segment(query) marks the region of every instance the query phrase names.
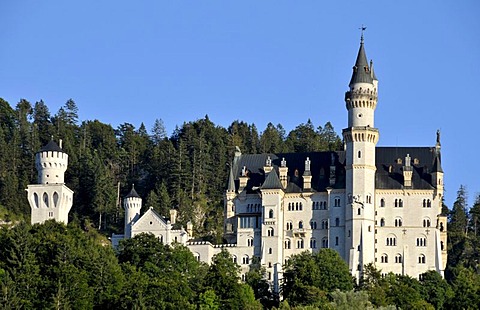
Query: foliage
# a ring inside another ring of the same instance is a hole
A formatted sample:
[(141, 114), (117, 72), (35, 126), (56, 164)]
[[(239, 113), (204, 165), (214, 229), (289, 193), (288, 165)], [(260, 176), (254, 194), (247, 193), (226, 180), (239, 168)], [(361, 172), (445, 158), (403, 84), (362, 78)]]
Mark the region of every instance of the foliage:
[(292, 306), (313, 304), (318, 306), (323, 304), (327, 301), (326, 294), (335, 290), (348, 291), (353, 289), (353, 279), (346, 264), (336, 251), (329, 249), (321, 249), (316, 253), (312, 253), (305, 251), (300, 254), (292, 256), (287, 262), (284, 273), (283, 295), (289, 302)]

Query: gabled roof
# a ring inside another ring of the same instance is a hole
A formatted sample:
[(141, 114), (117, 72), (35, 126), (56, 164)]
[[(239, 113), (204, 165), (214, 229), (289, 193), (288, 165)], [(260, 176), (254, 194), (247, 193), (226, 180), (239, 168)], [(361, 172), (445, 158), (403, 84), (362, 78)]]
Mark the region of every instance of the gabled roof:
[(275, 169), (272, 169), (272, 170), (268, 175), (265, 180), (265, 181), (261, 187), (263, 189), (281, 189), (283, 188), (277, 173)]
[(60, 152), (64, 152), (52, 138), (46, 145), (41, 148), (39, 152), (54, 151)]
[(137, 229), (141, 228), (148, 227), (149, 230), (153, 231), (161, 229), (165, 229), (167, 228), (167, 224), (162, 216), (157, 213), (153, 208), (149, 208), (133, 225), (132, 229)]

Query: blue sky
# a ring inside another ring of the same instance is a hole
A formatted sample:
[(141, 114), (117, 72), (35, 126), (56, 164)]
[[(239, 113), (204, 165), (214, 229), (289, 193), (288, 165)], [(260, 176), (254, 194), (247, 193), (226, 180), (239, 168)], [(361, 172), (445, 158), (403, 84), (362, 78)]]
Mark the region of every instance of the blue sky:
[(331, 121), (339, 135), (347, 123), (344, 96), (358, 49), (361, 25), (366, 24), (365, 43), (368, 58), (373, 59), (379, 83), (379, 101), (376, 113), (376, 126), (380, 131), (380, 146), (434, 146), (436, 129), (442, 130), (442, 152), (447, 204), (451, 207), (460, 183), (467, 186), (471, 200), (480, 190), (480, 166), (476, 163), (480, 150), (477, 127), (480, 111), (476, 96), (480, 83), (480, 2), (475, 0), (452, 1), (152, 1), (0, 1), (0, 43), (0, 95), (14, 107), (21, 97), (33, 102), (43, 99), (54, 114), (70, 97), (76, 100), (81, 120), (98, 119), (115, 127), (125, 122), (139, 126), (142, 121), (150, 129), (156, 118), (162, 118), (170, 135), (176, 125), (208, 116), (213, 122), (226, 127), (236, 118), (254, 124), (262, 131), (268, 122), (281, 123), (288, 131), (310, 119), (317, 126)]

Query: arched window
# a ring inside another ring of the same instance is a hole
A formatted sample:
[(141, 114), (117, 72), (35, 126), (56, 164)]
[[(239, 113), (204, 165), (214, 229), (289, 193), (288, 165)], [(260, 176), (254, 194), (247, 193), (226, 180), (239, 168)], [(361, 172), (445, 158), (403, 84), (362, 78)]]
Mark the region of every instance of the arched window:
[(358, 158), (361, 158), (361, 151), (358, 151)]
[(58, 205), (59, 196), (57, 192), (54, 192), (53, 197), (54, 207), (57, 207)]
[(269, 218), (273, 218), (274, 216), (274, 211), (273, 210), (269, 210)]
[(48, 208), (49, 206), (48, 197), (47, 193), (44, 193), (43, 195), (43, 199), (44, 205)]
[(339, 238), (337, 235), (335, 238), (335, 245), (338, 246), (339, 244)]
[(386, 239), (386, 245), (389, 246), (396, 246), (396, 237), (393, 235), (389, 235)]
[(316, 244), (316, 240), (315, 238), (311, 238), (310, 241), (310, 248), (314, 249), (318, 246)]
[(291, 249), (291, 241), (290, 239), (286, 239), (285, 242), (285, 249)]
[(403, 208), (403, 200), (401, 199), (399, 199), (399, 208)]
[(37, 193), (34, 193), (34, 199), (35, 207), (37, 207), (38, 209), (39, 205), (39, 198)]
[(385, 200), (382, 198), (380, 201), (380, 207), (383, 207), (381, 208), (385, 207)]
[(395, 263), (401, 263), (403, 262), (402, 255), (400, 254), (396, 254), (395, 259)]
[(418, 258), (418, 263), (421, 264), (425, 264), (426, 262), (426, 258), (424, 254), (420, 254)]
[(381, 259), (381, 263), (388, 263), (388, 255), (384, 253), (383, 255), (382, 253)]
[(426, 245), (426, 238), (424, 237), (420, 237), (416, 239), (416, 243), (417, 247), (425, 247)]
[[(236, 255), (232, 255), (232, 260), (236, 265), (237, 261), (237, 256)], [(198, 256), (199, 256), (199, 255), (197, 252)]]
[(316, 221), (311, 221), (310, 223), (311, 229), (317, 229), (317, 225)]
[(426, 199), (423, 199), (423, 208), (426, 208)]
[(402, 224), (402, 219), (400, 218), (395, 218), (394, 223), (395, 223), (395, 227), (401, 227), (403, 223)]
[(297, 239), (297, 248), (299, 249), (303, 249), (304, 247), (304, 241), (303, 239), (299, 239), (298, 241)]
[(246, 255), (244, 256), (243, 257), (242, 262), (244, 265), (248, 265), (250, 263), (249, 258), (249, 257), (250, 256)]
[(395, 199), (394, 207), (397, 208), (398, 206), (398, 199)]
[(340, 220), (337, 216), (337, 218), (335, 218), (335, 226), (340, 226)]
[(358, 208), (357, 213), (359, 215), (361, 215), (361, 208)]
[(424, 218), (423, 221), (423, 227), (429, 227), (431, 226), (430, 219), (428, 218)]
[(431, 208), (431, 201), (429, 198), (427, 201), (427, 208)]
[(385, 226), (385, 219), (383, 218), (381, 218), (380, 222), (380, 226), (383, 227)]
[(289, 222), (286, 223), (286, 229), (288, 230), (292, 230), (293, 228), (293, 223), (289, 221)]
[(247, 238), (247, 246), (251, 247), (254, 246), (254, 239), (253, 238), (249, 238), (248, 240)]
[(328, 248), (328, 240), (327, 238), (323, 238), (322, 241), (322, 248)]
[(272, 254), (273, 252), (272, 248), (269, 248), (268, 250), (268, 254)]
[(271, 227), (270, 227), (267, 232), (267, 236), (274, 236), (274, 229)]
[(193, 253), (195, 259), (199, 262), (200, 262), (200, 254), (195, 252), (196, 253)]
[(303, 229), (303, 221), (299, 221), (298, 226), (299, 229)]

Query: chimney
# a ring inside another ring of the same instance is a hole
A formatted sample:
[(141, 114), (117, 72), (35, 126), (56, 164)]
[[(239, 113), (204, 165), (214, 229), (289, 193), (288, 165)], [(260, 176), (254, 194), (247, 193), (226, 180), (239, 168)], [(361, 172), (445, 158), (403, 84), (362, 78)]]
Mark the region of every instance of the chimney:
[(268, 174), (272, 171), (273, 168), (272, 165), (272, 161), (270, 156), (268, 156), (266, 160), (265, 166), (264, 167), (265, 177), (269, 175)]
[(303, 181), (304, 179), (303, 186), (304, 190), (310, 190), (311, 188), (311, 181), (312, 177), (310, 167), (311, 162), (308, 156), (305, 161), (305, 170), (303, 176)]
[(241, 174), (239, 178), (239, 189), (238, 191), (239, 193), (243, 191), (243, 190), (246, 186), (249, 178), (248, 175), (248, 171), (246, 166), (243, 166), (241, 172)]
[(279, 177), (283, 188), (286, 188), (287, 186), (288, 181), (287, 177), (288, 171), (288, 167), (286, 166), (286, 162), (285, 158), (282, 158), (281, 165), (279, 168)]
[(411, 164), (411, 158), (408, 153), (407, 156), (405, 158), (405, 164), (403, 168), (404, 183), (404, 187), (411, 187), (412, 185), (412, 176), (413, 172)]
[(176, 222), (176, 219), (178, 211), (174, 209), (171, 209), (170, 212), (170, 221), (173, 226)]
[(186, 227), (186, 231), (189, 237), (192, 238), (193, 238), (193, 224), (189, 221), (188, 223), (187, 221)]

